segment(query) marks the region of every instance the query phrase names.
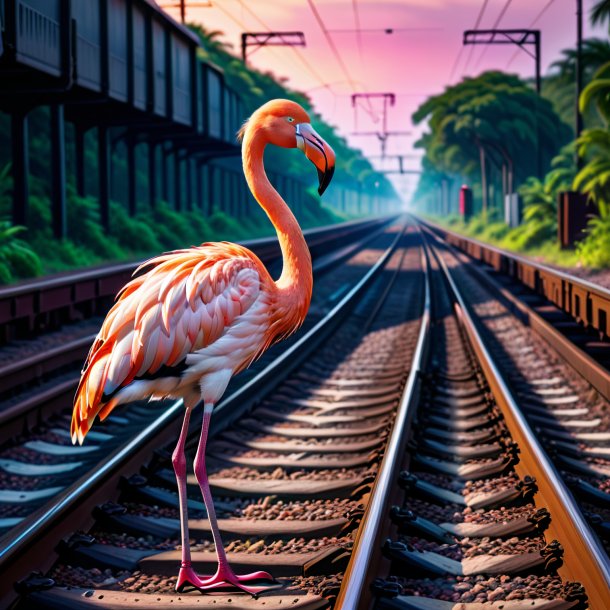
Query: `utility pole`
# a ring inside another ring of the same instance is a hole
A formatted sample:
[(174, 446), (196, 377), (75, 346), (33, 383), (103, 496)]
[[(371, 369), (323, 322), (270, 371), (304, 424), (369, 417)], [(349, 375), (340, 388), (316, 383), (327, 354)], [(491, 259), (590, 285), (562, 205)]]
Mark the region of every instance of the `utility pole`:
[[(489, 30), (470, 30), (464, 31), (463, 45), (476, 44), (513, 44), (518, 46), (531, 57), (535, 60), (535, 85), (537, 94), (541, 95), (541, 37), (540, 30), (518, 29), (493, 29)], [(540, 130), (537, 106), (534, 111), (535, 113), (537, 152), (537, 176), (542, 179), (542, 162), (540, 144)], [(535, 51), (533, 53), (526, 48), (528, 46), (533, 46)]]
[[(159, 2), (159, 7), (163, 9), (171, 9), (180, 8), (180, 15), (181, 23), (184, 24), (186, 20), (186, 0), (179, 0), (178, 4), (172, 0), (172, 2), (160, 4)], [(206, 0), (208, 1), (190, 2), (188, 7), (195, 8), (210, 8), (213, 6), (210, 0)]]
[(364, 99), (370, 102), (371, 99), (380, 99), (383, 101), (382, 116), (382, 129), (378, 132), (362, 132), (356, 131), (351, 135), (366, 136), (375, 136), (379, 139), (381, 147), (381, 158), (385, 157), (387, 138), (392, 135), (410, 135), (411, 132), (393, 131), (388, 131), (387, 126), (387, 122), (388, 106), (395, 106), (396, 97), (394, 93), (353, 93), (351, 99), (355, 114), (355, 125), (357, 131), (357, 104), (359, 99)]
[[(583, 19), (582, 0), (576, 0), (577, 39), (575, 65), (576, 92), (575, 107), (575, 134), (576, 138), (580, 137), (583, 127), (583, 119), (579, 104), (580, 95), (582, 91), (583, 70), (582, 61), (582, 41)], [(582, 168), (582, 160), (578, 152), (578, 146), (575, 151), (575, 161), (576, 169), (579, 170)]]
[(294, 31), (292, 32), (242, 32), (241, 37), (242, 60), (245, 65), (249, 46), (259, 48), (267, 46), (277, 46), (306, 47), (304, 33), (300, 31)]
[[(464, 31), (463, 45), (478, 44), (513, 44), (518, 46), (531, 57), (535, 60), (536, 80), (536, 91), (540, 95), (541, 87), (540, 50), (540, 30), (514, 29), (495, 29), (491, 30), (470, 30)], [(531, 53), (525, 46), (534, 46), (534, 53)]]

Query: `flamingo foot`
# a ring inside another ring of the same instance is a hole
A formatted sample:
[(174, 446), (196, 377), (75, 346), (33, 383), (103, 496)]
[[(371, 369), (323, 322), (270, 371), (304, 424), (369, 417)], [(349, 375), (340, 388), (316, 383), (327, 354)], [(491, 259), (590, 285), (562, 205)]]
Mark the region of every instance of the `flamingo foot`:
[(200, 577), (195, 574), (190, 574), (188, 580), (191, 585), (202, 592), (219, 592), (224, 589), (237, 589), (251, 595), (256, 598), (262, 593), (283, 587), (268, 572), (260, 571), (242, 575), (236, 575), (230, 567), (222, 568), (219, 567), (215, 575), (208, 577)]
[(178, 593), (182, 592), (185, 588), (190, 587), (198, 588), (201, 582), (200, 578), (192, 567), (190, 563), (185, 563), (183, 562), (180, 568), (178, 577), (175, 588)]

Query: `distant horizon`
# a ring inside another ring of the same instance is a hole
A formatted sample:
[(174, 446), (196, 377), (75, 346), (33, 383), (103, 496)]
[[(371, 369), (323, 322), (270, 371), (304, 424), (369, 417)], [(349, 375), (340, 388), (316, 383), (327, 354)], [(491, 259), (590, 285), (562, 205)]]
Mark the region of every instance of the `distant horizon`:
[[(360, 92), (392, 92), (397, 95), (396, 106), (389, 110), (388, 127), (389, 131), (409, 131), (412, 135), (389, 137), (386, 154), (421, 155), (413, 146), (426, 126), (412, 127), (411, 115), (427, 97), (439, 93), (465, 76), (473, 76), (489, 70), (508, 71), (528, 80), (534, 77), (534, 60), (513, 45), (462, 47), (462, 32), (467, 29), (472, 29), (483, 4), (481, 0), (359, 0), (355, 3), (362, 31), (362, 63), (354, 29), (356, 21), (353, 0), (314, 0), (314, 4), (327, 30), (343, 30), (330, 33), (347, 74), (336, 59), (310, 7), (307, 0), (258, 1), (231, 0), (210, 8), (189, 8), (187, 0), (187, 22), (198, 23), (208, 30), (219, 30), (224, 33), (219, 39), (230, 44), (233, 54), (240, 56), (241, 31), (304, 31), (307, 46), (297, 50), (285, 47), (256, 49), (248, 58), (248, 63), (256, 69), (272, 72), (278, 79), (286, 79), (287, 86), (310, 95), (317, 111), (353, 146), (368, 156), (379, 156), (380, 148), (377, 138), (352, 135), (354, 131), (376, 131), (380, 128), (363, 108), (357, 111), (357, 126), (351, 102), (352, 84), (358, 85)], [(560, 58), (562, 49), (576, 46), (576, 0), (554, 0), (534, 26), (530, 25), (549, 2), (545, 0), (511, 0), (497, 28), (529, 28), (541, 30), (541, 67), (543, 76), (547, 74), (552, 63)], [(490, 0), (478, 26), (482, 29), (491, 28), (507, 3), (503, 0)], [(596, 0), (584, 0), (583, 37), (608, 37), (607, 28), (590, 26), (589, 13)], [(416, 184), (417, 176), (392, 176), (393, 181), (400, 194), (408, 198)], [(404, 163), (413, 169), (420, 165), (416, 158)], [(179, 10), (171, 8), (166, 11), (175, 18), (179, 18)], [(379, 31), (387, 28), (402, 30), (389, 35)], [(451, 81), (450, 76), (459, 56), (459, 61)]]

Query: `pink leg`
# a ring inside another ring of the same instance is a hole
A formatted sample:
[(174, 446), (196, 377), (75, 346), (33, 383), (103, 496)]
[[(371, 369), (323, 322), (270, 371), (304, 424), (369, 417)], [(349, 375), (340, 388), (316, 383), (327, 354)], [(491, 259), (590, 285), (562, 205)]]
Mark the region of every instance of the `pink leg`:
[[(256, 597), (260, 593), (277, 587), (278, 585), (269, 573), (260, 571), (244, 575), (236, 575), (228, 562), (220, 534), (205, 465), (205, 452), (213, 404), (205, 404), (201, 436), (195, 459), (194, 467), (195, 475), (200, 486), (207, 511), (218, 559), (218, 568), (214, 576), (200, 580), (199, 589), (203, 591), (212, 590), (229, 586), (233, 586)], [(253, 583), (265, 579), (267, 583)]]
[(188, 431), (191, 409), (187, 407), (180, 435), (177, 445), (172, 456), (172, 461), (177, 480), (180, 509), (181, 535), (182, 547), (182, 558), (180, 570), (176, 586), (176, 590), (180, 591), (187, 585), (197, 586), (199, 579), (192, 567), (191, 562), (190, 544), (188, 526), (187, 500), (186, 481), (186, 461), (184, 449)]

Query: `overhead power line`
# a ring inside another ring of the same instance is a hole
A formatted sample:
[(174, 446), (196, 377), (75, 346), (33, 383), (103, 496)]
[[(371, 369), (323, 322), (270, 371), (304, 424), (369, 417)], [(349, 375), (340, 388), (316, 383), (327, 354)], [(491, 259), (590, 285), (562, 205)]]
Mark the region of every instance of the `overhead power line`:
[(322, 31), (333, 54), (354, 90), (356, 89), (355, 82), (341, 56), (324, 22), (313, 1), (314, 0), (307, 0), (309, 6), (319, 26)]
[[(549, 0), (545, 6), (539, 12), (528, 26), (528, 29), (531, 29), (540, 19), (546, 12), (555, 1), (556, 0)], [(513, 62), (519, 55), (522, 49), (518, 48), (509, 60), (506, 65), (507, 70)]]
[[(513, 0), (507, 0), (491, 28), (493, 30), (497, 29), (498, 26), (502, 20)], [(483, 49), (474, 67), (475, 71), (480, 64), (488, 48), (487, 44)]]
[[(476, 20), (472, 29), (475, 30), (481, 25), (481, 18), (482, 20), (489, 0), (483, 0), (483, 4), (479, 10)], [(458, 54), (453, 63), (453, 67), (451, 69), (451, 73), (448, 80), (452, 81), (463, 54), (464, 52), (464, 45), (462, 45)], [(472, 58), (473, 48), (471, 48), (463, 68), (462, 70), (462, 74), (465, 72)]]
[[(320, 84), (324, 88), (328, 90), (331, 94), (335, 95), (331, 87), (327, 84), (325, 80), (309, 63), (301, 54), (299, 49), (295, 47), (291, 47), (295, 52), (294, 58), (295, 56), (301, 63)], [(238, 25), (243, 31), (247, 31), (248, 27), (243, 22), (237, 18), (219, 3), (215, 3), (215, 7), (217, 8)], [(241, 6), (253, 16), (257, 20), (260, 25), (268, 30), (271, 30), (270, 26), (257, 16), (245, 3), (241, 2)], [(287, 57), (284, 53), (283, 58)]]

